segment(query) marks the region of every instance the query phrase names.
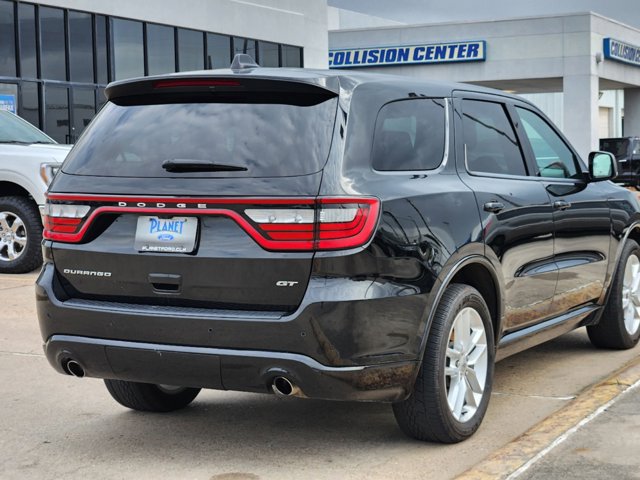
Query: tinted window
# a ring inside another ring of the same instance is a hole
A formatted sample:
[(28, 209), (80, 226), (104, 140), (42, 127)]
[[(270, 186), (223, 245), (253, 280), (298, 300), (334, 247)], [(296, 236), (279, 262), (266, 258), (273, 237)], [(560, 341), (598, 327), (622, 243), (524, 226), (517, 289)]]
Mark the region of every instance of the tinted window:
[(15, 41), (14, 18), (14, 2), (0, 1), (0, 76), (16, 77)]
[(96, 26), (96, 68), (97, 82), (101, 84), (105, 84), (109, 82), (108, 75), (108, 64), (106, 23), (107, 21), (106, 17), (97, 14), (95, 18)]
[(174, 28), (166, 26), (147, 24), (147, 47), (148, 69), (148, 75), (154, 75), (175, 72), (175, 51)]
[(40, 128), (39, 109), (40, 102), (39, 100), (38, 83), (34, 82), (23, 82), (21, 85), (21, 100), (19, 104), (19, 115), (24, 119), (28, 121), (35, 126)]
[(207, 41), (207, 68), (211, 69), (224, 68), (229, 68), (231, 60), (230, 55), (231, 49), (230, 45), (231, 41), (230, 37), (224, 35), (212, 34), (210, 33), (206, 35)]
[(463, 116), (463, 135), (465, 146), (467, 167), (469, 171), (507, 175), (527, 175), (524, 160), (513, 128), (506, 114), (505, 107), (501, 104), (489, 102), (469, 100), (464, 100), (462, 104)]
[(576, 163), (572, 152), (557, 133), (540, 116), (533, 112), (522, 108), (516, 108), (521, 119), (526, 135), (530, 142), (536, 161), (539, 170), (538, 175), (543, 177), (564, 178), (569, 178), (575, 176), (577, 172)]
[(437, 99), (421, 99), (400, 101), (387, 104), (380, 110), (376, 123), (373, 145), (373, 168), (382, 171), (405, 170), (418, 170), (433, 169), (440, 165), (443, 159), (445, 142), (445, 101)]
[(182, 29), (178, 29), (179, 66), (179, 71), (202, 70), (204, 67), (204, 54), (203, 33), (198, 31)]
[(256, 53), (256, 41), (245, 38), (239, 37), (233, 37), (234, 55), (243, 53), (251, 56), (254, 60), (257, 58)]
[(69, 117), (68, 88), (55, 85), (47, 85), (45, 91), (45, 102), (46, 106), (45, 123), (45, 131), (54, 139), (60, 143), (70, 143), (69, 130)]
[(14, 142), (33, 143), (37, 142), (46, 143), (53, 143), (51, 139), (38, 130), (30, 124), (22, 120), (14, 114), (0, 110), (0, 143), (5, 142)]
[[(301, 175), (319, 171), (326, 161), (330, 145), (337, 103), (335, 98), (312, 105), (217, 103), (170, 104), (123, 106), (108, 103), (85, 133), (66, 162), (64, 169), (68, 173), (84, 175), (154, 177), (226, 177), (230, 176), (259, 177)], [(247, 171), (232, 172), (170, 173), (162, 168), (163, 161), (176, 159), (206, 161), (227, 165), (246, 167)]]
[(68, 15), (69, 23), (70, 65), (70, 75), (72, 81), (79, 82), (93, 83), (94, 79), (93, 68), (93, 45), (92, 18), (91, 14), (70, 11)]
[(287, 45), (281, 45), (282, 59), (282, 67), (288, 67), (295, 68), (302, 67), (302, 50), (300, 47), (296, 47)]
[(74, 120), (73, 125), (73, 141), (74, 143), (91, 120), (95, 114), (95, 91), (92, 89), (87, 89), (75, 88), (73, 91), (73, 116)]
[(259, 64), (264, 67), (279, 67), (279, 48), (278, 44), (268, 42), (258, 41), (259, 49)]
[(611, 153), (619, 160), (626, 158), (628, 156), (629, 146), (629, 139), (604, 139), (600, 141), (600, 149), (607, 152)]
[(143, 28), (141, 23), (134, 21), (117, 19), (113, 19), (112, 25), (114, 68), (114, 78), (117, 80), (135, 77), (144, 76)]
[(18, 9), (20, 32), (20, 55), (21, 77), (37, 78), (36, 34), (35, 15), (35, 8), (33, 5), (20, 3)]
[(40, 21), (41, 49), (40, 57), (42, 78), (57, 80), (66, 80), (66, 58), (65, 41), (64, 12), (60, 9), (45, 7), (39, 7)]

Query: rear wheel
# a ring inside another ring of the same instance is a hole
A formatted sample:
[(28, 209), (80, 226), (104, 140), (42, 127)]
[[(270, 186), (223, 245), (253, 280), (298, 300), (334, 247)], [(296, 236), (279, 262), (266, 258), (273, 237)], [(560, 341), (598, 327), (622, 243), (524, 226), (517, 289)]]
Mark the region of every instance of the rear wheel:
[(41, 244), (42, 238), (42, 226), (39, 213), (36, 204), (28, 198), (13, 196), (0, 197), (0, 273), (24, 273), (29, 272), (41, 266), (42, 262)]
[(589, 337), (593, 345), (600, 348), (627, 349), (634, 347), (640, 339), (640, 248), (634, 240), (628, 240), (623, 249), (612, 284), (608, 300), (599, 323), (595, 325), (587, 327)]
[(401, 429), (408, 435), (420, 440), (455, 443), (470, 437), (478, 428), (486, 412), (491, 392), (494, 367), (494, 351), (493, 330), (489, 311), (480, 293), (468, 285), (455, 284), (448, 287), (437, 309), (429, 335), (423, 362), (412, 393), (406, 400), (393, 405), (394, 414)]
[(168, 412), (184, 408), (194, 400), (200, 391), (200, 388), (194, 388), (165, 385), (159, 385), (107, 379), (104, 381), (108, 391), (115, 400), (122, 405), (128, 408), (140, 411), (157, 412)]

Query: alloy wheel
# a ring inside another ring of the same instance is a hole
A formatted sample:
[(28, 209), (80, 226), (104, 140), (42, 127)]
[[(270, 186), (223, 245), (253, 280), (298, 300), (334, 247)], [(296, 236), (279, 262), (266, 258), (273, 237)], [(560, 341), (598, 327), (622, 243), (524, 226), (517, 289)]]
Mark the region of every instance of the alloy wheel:
[(622, 289), (622, 307), (623, 311), (625, 328), (630, 335), (634, 335), (640, 326), (640, 259), (633, 254), (628, 257), (625, 267)]
[(26, 228), (22, 219), (12, 212), (4, 211), (0, 213), (0, 261), (8, 262), (16, 260), (22, 255), (26, 248), (27, 244), (27, 235)]

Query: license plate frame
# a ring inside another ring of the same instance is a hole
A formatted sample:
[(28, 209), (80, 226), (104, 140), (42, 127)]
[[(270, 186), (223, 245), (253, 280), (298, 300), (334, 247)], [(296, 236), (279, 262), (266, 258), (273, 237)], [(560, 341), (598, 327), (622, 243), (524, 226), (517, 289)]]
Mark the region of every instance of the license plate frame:
[(177, 216), (173, 217), (149, 216), (140, 216), (137, 220), (134, 245), (135, 249), (140, 252), (161, 253), (192, 253), (195, 249), (198, 227), (198, 218)]

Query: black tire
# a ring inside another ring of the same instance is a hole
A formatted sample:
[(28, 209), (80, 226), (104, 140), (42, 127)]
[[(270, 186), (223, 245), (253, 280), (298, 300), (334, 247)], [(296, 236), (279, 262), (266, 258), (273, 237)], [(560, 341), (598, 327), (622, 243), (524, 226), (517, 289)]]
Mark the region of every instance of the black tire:
[(117, 380), (104, 379), (107, 390), (117, 402), (126, 407), (134, 410), (152, 412), (168, 412), (178, 410), (183, 408), (190, 404), (196, 397), (201, 389), (197, 388), (190, 388), (186, 387), (173, 391), (158, 385)]
[(22, 221), (23, 226), (20, 230), (20, 236), (26, 237), (26, 245), (19, 251), (19, 255), (13, 260), (9, 260), (8, 249), (8, 245), (0, 243), (0, 273), (26, 273), (34, 270), (42, 265), (42, 255), (41, 246), (43, 229), (39, 212), (36, 204), (30, 198), (15, 196), (0, 197), (0, 212), (7, 212), (18, 218)]
[[(485, 414), (491, 394), (495, 355), (493, 329), (489, 311), (484, 300), (478, 291), (470, 286), (459, 284), (452, 284), (446, 290), (438, 306), (429, 335), (423, 360), (413, 391), (407, 399), (393, 405), (394, 415), (402, 431), (409, 436), (419, 440), (446, 443), (456, 443), (471, 437), (479, 427)], [(447, 392), (448, 384), (445, 378), (446, 354), (454, 321), (459, 312), (468, 307), (473, 308), (480, 316), (486, 337), (486, 348), (487, 360), (485, 384), (481, 399), (473, 416), (461, 422), (455, 418), (447, 400)]]
[(627, 262), (632, 255), (640, 260), (640, 248), (636, 242), (630, 239), (625, 243), (611, 286), (608, 300), (598, 324), (586, 327), (591, 344), (599, 348), (618, 349), (629, 349), (634, 347), (640, 339), (640, 327), (636, 328), (636, 332), (629, 332), (626, 327), (623, 306), (623, 291), (624, 275)]

